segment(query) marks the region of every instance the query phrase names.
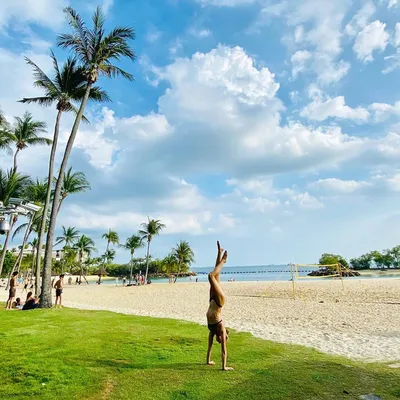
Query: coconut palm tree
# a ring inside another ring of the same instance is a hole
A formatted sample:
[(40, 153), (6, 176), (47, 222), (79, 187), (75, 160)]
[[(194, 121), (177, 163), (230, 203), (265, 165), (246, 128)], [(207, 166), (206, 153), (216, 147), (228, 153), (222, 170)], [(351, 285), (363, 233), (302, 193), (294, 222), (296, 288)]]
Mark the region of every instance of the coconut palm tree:
[(102, 237), (102, 238), (107, 240), (106, 253), (109, 249), (110, 244), (117, 245), (119, 244), (119, 238), (118, 233), (109, 229), (109, 231), (108, 232), (103, 234)]
[[(76, 241), (78, 240), (80, 232), (74, 227), (71, 227), (65, 228), (65, 226), (62, 226), (62, 235), (56, 238), (56, 245), (60, 245), (58, 244), (64, 243), (63, 250), (63, 261), (64, 261), (64, 257), (67, 249), (72, 248)], [(62, 272), (64, 272), (63, 270), (64, 266), (64, 262), (62, 264)]]
[[(18, 197), (22, 196), (27, 186), (31, 184), (31, 180), (28, 176), (15, 173), (12, 169), (6, 172), (0, 169), (0, 199), (7, 207), (8, 202), (11, 197)], [(0, 257), (0, 275), (1, 275), (5, 258), (6, 253), (9, 241), (12, 231), (13, 227), (17, 220), (17, 216), (11, 215), (10, 218), (10, 229), (6, 236)]]
[(114, 260), (116, 255), (116, 251), (113, 249), (108, 249), (103, 256), (103, 259), (107, 261), (107, 264), (109, 264)]
[[(45, 202), (44, 201), (43, 212), (46, 216), (49, 210), (51, 195), (51, 182), (53, 181), (54, 167), (54, 161), (57, 147), (61, 117), (64, 112), (70, 112), (77, 113), (76, 103), (80, 102), (84, 96), (87, 81), (84, 68), (77, 65), (77, 60), (73, 58), (68, 58), (61, 68), (53, 52), (51, 52), (51, 56), (53, 63), (53, 79), (46, 75), (40, 67), (28, 58), (25, 58), (26, 62), (33, 67), (34, 85), (44, 91), (44, 96), (28, 98), (23, 98), (20, 102), (29, 104), (32, 103), (44, 106), (56, 105), (57, 113), (54, 130), (52, 147), (50, 153), (47, 183), (49, 183)], [(89, 96), (89, 100), (101, 102), (110, 101), (108, 95), (98, 87), (93, 86)], [(41, 261), (43, 236), (45, 232), (45, 225), (44, 222), (39, 231), (38, 238), (37, 266), (39, 272)]]
[(119, 246), (124, 249), (130, 251), (131, 258), (130, 261), (130, 272), (129, 283), (130, 285), (133, 278), (132, 274), (133, 272), (133, 260), (135, 251), (140, 248), (144, 246), (143, 239), (143, 237), (134, 234), (130, 237), (128, 237), (125, 243), (125, 244)]
[[(96, 249), (94, 245), (95, 245), (93, 240), (90, 238), (84, 235), (82, 235), (73, 246), (73, 249), (77, 251), (78, 253), (80, 268), (80, 282), (83, 275), (83, 263), (82, 261), (84, 256), (90, 257), (91, 253), (97, 250)], [(86, 280), (85, 276), (84, 279)]]
[(124, 27), (116, 27), (107, 35), (104, 28), (105, 20), (101, 7), (97, 8), (93, 16), (93, 28), (89, 29), (79, 14), (69, 6), (65, 10), (72, 30), (73, 34), (63, 34), (58, 37), (58, 45), (63, 48), (72, 50), (75, 54), (85, 71), (86, 81), (85, 93), (76, 116), (65, 150), (56, 184), (46, 244), (45, 263), (43, 277), (43, 287), (41, 299), (41, 307), (51, 307), (51, 292), (50, 288), (51, 272), (51, 255), (57, 216), (57, 209), (60, 199), (65, 170), (67, 166), (69, 158), (81, 120), (93, 86), (97, 81), (100, 74), (110, 78), (121, 76), (129, 80), (133, 79), (132, 75), (112, 63), (126, 57), (133, 61), (135, 57), (133, 50), (129, 46), (128, 41), (135, 38), (134, 29)]
[(148, 218), (148, 222), (144, 223), (141, 224), (142, 228), (143, 229), (139, 230), (139, 233), (142, 237), (142, 239), (147, 240), (147, 245), (146, 266), (145, 283), (147, 284), (148, 273), (149, 263), (149, 256), (150, 244), (152, 240), (153, 236), (159, 235), (161, 232), (166, 226), (159, 221), (161, 220), (156, 220), (152, 219), (151, 221), (149, 217)]
[(175, 284), (176, 282), (178, 277), (180, 273), (182, 268), (188, 269), (193, 262), (195, 261), (194, 254), (194, 253), (189, 244), (187, 241), (183, 241), (181, 240), (172, 251), (172, 253), (176, 258), (178, 262), (178, 271), (177, 275), (175, 279)]
[(53, 142), (49, 139), (44, 137), (38, 136), (42, 133), (46, 132), (46, 123), (39, 121), (35, 121), (30, 113), (26, 112), (22, 118), (18, 117), (15, 117), (15, 123), (9, 132), (10, 138), (16, 148), (14, 155), (14, 172), (18, 171), (17, 170), (17, 157), (20, 151), (30, 146), (39, 145), (49, 145)]
[(61, 192), (60, 201), (57, 209), (57, 213), (59, 213), (61, 206), (64, 201), (69, 195), (87, 191), (91, 189), (90, 185), (86, 178), (85, 174), (82, 172), (72, 172), (72, 166), (67, 171), (64, 178), (62, 187)]

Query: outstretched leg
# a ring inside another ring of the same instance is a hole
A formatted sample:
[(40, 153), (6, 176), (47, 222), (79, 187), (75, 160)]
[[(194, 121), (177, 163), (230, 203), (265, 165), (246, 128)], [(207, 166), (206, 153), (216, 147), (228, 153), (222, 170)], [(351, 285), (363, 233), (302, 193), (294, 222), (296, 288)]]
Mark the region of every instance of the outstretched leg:
[(219, 241), (217, 241), (218, 252), (215, 267), (209, 274), (208, 277), (210, 285), (210, 299), (213, 298), (215, 299), (218, 305), (223, 306), (225, 301), (225, 297), (223, 293), (222, 289), (220, 285), (220, 274), (223, 266), (226, 262), (227, 258), (227, 251), (221, 248)]

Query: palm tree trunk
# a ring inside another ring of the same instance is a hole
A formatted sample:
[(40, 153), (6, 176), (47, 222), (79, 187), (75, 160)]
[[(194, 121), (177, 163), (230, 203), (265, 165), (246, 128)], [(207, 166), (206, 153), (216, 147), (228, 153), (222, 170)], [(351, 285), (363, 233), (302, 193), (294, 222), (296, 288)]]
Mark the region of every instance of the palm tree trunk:
[(10, 229), (6, 236), (3, 246), (2, 252), (0, 258), (0, 276), (1, 276), (5, 258), (8, 246), (9, 241), (13, 227), (17, 220), (17, 217), (11, 215), (10, 220)]
[(131, 252), (131, 258), (130, 265), (131, 263), (130, 268), (130, 274), (129, 283), (130, 285), (133, 278), (133, 274), (132, 276), (133, 270), (133, 254), (135, 253)]
[(179, 276), (181, 270), (181, 266), (182, 264), (181, 260), (179, 260), (178, 269), (178, 271), (174, 281), (174, 283), (176, 283)]
[(17, 156), (20, 150), (18, 147), (14, 155), (13, 170), (14, 173), (16, 173), (17, 169)]
[(148, 240), (147, 252), (146, 261), (146, 269), (145, 280), (145, 284), (147, 284), (148, 275), (149, 261), (149, 252), (150, 244), (151, 240)]
[(48, 176), (47, 184), (48, 184), (45, 202), (43, 208), (43, 215), (39, 230), (37, 251), (36, 258), (36, 273), (35, 294), (38, 295), (40, 294), (40, 281), (41, 269), (40, 271), (42, 253), (43, 237), (44, 236), (51, 196), (51, 188), (53, 179), (54, 167), (54, 163), (59, 133), (59, 128), (62, 110), (58, 110), (54, 131), (53, 141), (50, 154)]
[(32, 282), (32, 278), (34, 273), (35, 267), (35, 248), (33, 245), (32, 253), (32, 257), (31, 274), (31, 284)]
[(52, 292), (50, 286), (51, 278), (52, 256), (52, 252), (57, 216), (57, 212), (58, 204), (60, 200), (62, 184), (63, 184), (64, 176), (70, 154), (72, 150), (74, 142), (89, 96), (92, 84), (89, 81), (86, 88), (85, 94), (76, 117), (64, 154), (59, 173), (55, 189), (50, 218), (49, 228), (47, 234), (43, 274), (42, 285), (42, 290), (40, 304), (41, 308), (52, 308)]
[(25, 233), (21, 247), (21, 249), (16, 260), (12, 269), (10, 272), (8, 279), (8, 282), (6, 286), (6, 290), (8, 290), (10, 281), (12, 275), (15, 270), (19, 272), (23, 257), (23, 252), (28, 239), (31, 232), (31, 227), (33, 219), (33, 214), (30, 219), (27, 227)]

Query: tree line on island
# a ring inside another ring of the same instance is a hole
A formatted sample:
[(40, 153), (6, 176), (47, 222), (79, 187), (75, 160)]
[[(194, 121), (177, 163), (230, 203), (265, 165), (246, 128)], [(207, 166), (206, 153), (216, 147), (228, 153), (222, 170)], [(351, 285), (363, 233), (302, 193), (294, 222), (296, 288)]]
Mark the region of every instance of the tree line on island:
[(371, 269), (375, 268), (380, 269), (391, 269), (400, 268), (400, 244), (390, 249), (386, 249), (381, 252), (376, 250), (366, 253), (358, 257), (352, 258), (348, 261), (343, 256), (327, 253), (322, 254), (319, 260), (319, 265), (333, 265), (339, 263), (346, 268), (350, 268), (356, 270)]
[[(83, 258), (88, 265), (85, 272), (90, 271), (91, 265), (112, 267), (112, 262), (116, 250), (110, 247), (118, 242), (110, 231), (104, 236), (107, 241), (106, 252), (99, 258), (90, 258), (95, 249), (93, 240), (71, 228), (65, 228), (61, 237), (55, 238), (56, 223), (63, 203), (70, 194), (86, 191), (91, 188), (82, 172), (74, 172), (68, 165), (69, 159), (81, 121), (88, 122), (84, 114), (88, 102), (95, 102), (99, 103), (111, 101), (107, 93), (96, 85), (100, 77), (113, 78), (122, 77), (132, 82), (133, 75), (114, 64), (123, 59), (134, 61), (136, 56), (129, 42), (135, 39), (134, 28), (117, 26), (106, 34), (105, 25), (105, 17), (100, 6), (94, 11), (90, 28), (78, 13), (70, 6), (64, 10), (72, 32), (58, 35), (57, 44), (61, 49), (68, 50), (71, 55), (61, 66), (53, 52), (51, 54), (53, 66), (53, 75), (49, 76), (36, 64), (27, 57), (26, 61), (33, 69), (33, 85), (42, 92), (39, 96), (18, 100), (25, 104), (37, 104), (45, 107), (54, 106), (56, 111), (54, 130), (52, 140), (43, 136), (47, 128), (44, 122), (35, 120), (31, 113), (27, 112), (21, 117), (16, 117), (14, 124), (10, 124), (0, 110), (0, 150), (12, 156), (12, 164), (8, 170), (0, 169), (0, 201), (7, 207), (11, 198), (22, 198), (41, 205), (41, 210), (28, 216), (28, 222), (17, 227), (18, 215), (9, 215), (10, 230), (5, 237), (0, 256), (0, 274), (18, 270), (27, 265), (35, 271), (36, 281), (35, 293), (40, 296), (40, 307), (47, 308), (52, 306), (51, 293), (51, 278), (53, 269), (78, 268), (83, 273)], [(131, 252), (130, 271), (134, 271), (139, 262), (134, 258), (135, 250), (147, 242), (146, 261), (146, 278), (149, 270), (169, 270), (184, 271), (194, 259), (193, 252), (187, 242), (180, 242), (168, 257), (162, 260), (155, 260), (149, 254), (152, 238), (164, 227), (159, 220), (149, 220), (138, 233), (139, 240), (133, 235), (121, 246)], [(34, 179), (19, 172), (18, 167), (19, 154), (27, 148), (35, 145), (46, 145), (51, 146), (46, 180)], [(60, 123), (65, 113), (72, 113), (75, 117), (67, 142), (62, 154), (62, 160), (55, 175), (55, 157), (58, 146)], [(11, 237), (23, 231), (23, 239), (18, 256), (8, 250)], [(58, 266), (53, 258), (54, 241), (64, 244), (65, 256)], [(24, 250), (29, 243), (33, 253), (23, 258)], [(30, 237), (34, 232), (36, 237), (30, 241)], [(65, 237), (72, 232), (74, 237)]]

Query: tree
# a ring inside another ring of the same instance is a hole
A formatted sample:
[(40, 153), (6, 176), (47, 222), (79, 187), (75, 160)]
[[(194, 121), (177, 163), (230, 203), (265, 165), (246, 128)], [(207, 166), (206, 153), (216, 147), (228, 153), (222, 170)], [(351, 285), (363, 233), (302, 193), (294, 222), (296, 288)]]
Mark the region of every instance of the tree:
[(392, 264), (394, 268), (399, 268), (400, 266), (400, 246), (394, 246), (390, 251), (392, 258)]
[(85, 174), (82, 172), (72, 172), (72, 166), (67, 171), (64, 178), (61, 193), (60, 199), (57, 211), (59, 213), (63, 202), (69, 195), (87, 191), (91, 189), (90, 185), (86, 178)]
[(370, 253), (371, 260), (372, 260), (375, 264), (377, 268), (381, 268), (385, 267), (388, 268), (392, 265), (393, 261), (393, 259), (390, 253), (390, 251), (386, 251), (382, 253), (376, 250), (375, 250)]
[[(333, 264), (338, 264), (340, 263), (343, 267), (348, 268), (348, 263), (346, 259), (339, 255), (336, 255), (328, 253), (323, 253), (325, 254), (322, 254), (319, 260), (319, 265), (324, 265), (331, 269), (335, 269), (336, 268)], [(331, 266), (333, 267), (328, 267)]]
[(372, 257), (370, 253), (362, 255), (360, 257), (351, 259), (350, 262), (352, 268), (356, 270), (369, 269), (371, 268), (371, 265)]
[(191, 264), (195, 261), (194, 257), (194, 253), (189, 244), (187, 241), (183, 241), (181, 240), (172, 251), (173, 256), (174, 255), (178, 262), (178, 272), (174, 282), (176, 283), (178, 277), (182, 269), (188, 270)]
[(141, 225), (143, 229), (139, 230), (139, 234), (141, 235), (143, 239), (147, 240), (147, 247), (146, 264), (146, 268), (145, 281), (147, 285), (148, 272), (149, 264), (149, 256), (150, 244), (152, 240), (153, 236), (159, 235), (164, 228), (165, 228), (165, 225), (160, 222), (160, 220), (156, 220), (152, 219), (151, 221), (149, 217), (148, 218), (148, 222)]
[(83, 265), (82, 260), (85, 255), (89, 257), (93, 251), (96, 251), (96, 248), (94, 246), (94, 241), (90, 238), (84, 235), (82, 235), (74, 245), (74, 251), (75, 249), (78, 253), (80, 269), (80, 282), (83, 275)]
[(22, 118), (18, 117), (15, 117), (15, 123), (9, 134), (12, 141), (16, 148), (14, 155), (14, 172), (17, 172), (17, 157), (20, 151), (30, 146), (39, 145), (50, 145), (53, 141), (49, 139), (44, 137), (38, 136), (42, 133), (46, 132), (46, 123), (39, 121), (35, 121), (30, 113), (26, 112)]
[(178, 267), (178, 261), (175, 254), (172, 252), (169, 254), (162, 260), (161, 265), (162, 271), (157, 271), (160, 272), (164, 272), (169, 273), (176, 272)]
[[(20, 102), (29, 104), (33, 103), (43, 106), (47, 106), (56, 105), (57, 113), (54, 130), (52, 147), (50, 153), (47, 182), (48, 183), (45, 201), (43, 207), (43, 215), (48, 214), (51, 197), (51, 182), (53, 181), (54, 167), (54, 161), (58, 142), (60, 122), (63, 112), (73, 112), (77, 115), (77, 109), (74, 104), (82, 100), (84, 96), (86, 88), (86, 78), (85, 69), (77, 64), (77, 60), (73, 58), (68, 58), (61, 69), (53, 52), (52, 51), (51, 56), (53, 63), (53, 79), (44, 73), (41, 68), (28, 58), (25, 58), (26, 62), (33, 67), (34, 85), (44, 91), (44, 96), (28, 98), (23, 98)], [(45, 232), (45, 221), (43, 221), (38, 234), (37, 269), (40, 273), (43, 237)], [(89, 95), (89, 100), (101, 102), (110, 100), (107, 94), (99, 88), (94, 86)], [(37, 294), (40, 289), (37, 286)], [(37, 276), (37, 283), (39, 281)]]
[(119, 246), (129, 251), (131, 256), (130, 261), (130, 268), (129, 283), (130, 285), (133, 278), (132, 272), (133, 270), (133, 258), (136, 250), (144, 246), (143, 239), (141, 236), (135, 234), (130, 237), (128, 237), (124, 245)]
[(1, 108), (0, 111), (0, 150), (1, 150), (5, 151), (8, 155), (12, 155), (12, 147), (13, 141), (12, 139), (9, 125), (6, 119), (3, 114)]
[(109, 249), (110, 244), (117, 245), (119, 244), (119, 238), (118, 233), (109, 229), (109, 231), (108, 232), (103, 234), (102, 237), (102, 238), (107, 240), (106, 252), (106, 254)]
[(64, 260), (66, 260), (66, 250), (72, 248), (74, 244), (75, 244), (79, 237), (80, 232), (74, 227), (71, 227), (65, 228), (65, 226), (62, 226), (62, 235), (56, 238), (56, 245), (58, 245), (62, 243), (64, 244), (63, 249), (63, 255), (62, 272), (64, 272), (63, 269), (65, 263)]
[[(10, 198), (14, 197), (18, 197), (22, 196), (27, 186), (31, 184), (31, 180), (28, 176), (15, 173), (12, 169), (6, 172), (0, 169), (0, 199), (6, 207)], [(10, 229), (6, 236), (3, 246), (0, 258), (0, 275), (1, 275), (9, 241), (12, 231), (13, 227), (17, 220), (17, 216), (11, 215), (10, 218)]]
[(73, 31), (73, 34), (63, 34), (58, 37), (58, 45), (63, 48), (72, 50), (85, 71), (86, 81), (85, 92), (78, 111), (66, 146), (56, 184), (47, 237), (41, 299), (40, 306), (47, 308), (52, 306), (50, 285), (51, 275), (51, 255), (57, 216), (57, 207), (60, 199), (65, 171), (80, 123), (93, 86), (97, 81), (100, 74), (112, 78), (119, 76), (132, 80), (133, 76), (111, 63), (124, 57), (134, 60), (135, 56), (127, 41), (135, 38), (133, 28), (116, 27), (107, 36), (104, 29), (105, 19), (100, 6), (97, 8), (93, 16), (93, 29), (89, 29), (78, 13), (70, 7), (66, 7), (65, 11), (68, 17), (69, 23)]

